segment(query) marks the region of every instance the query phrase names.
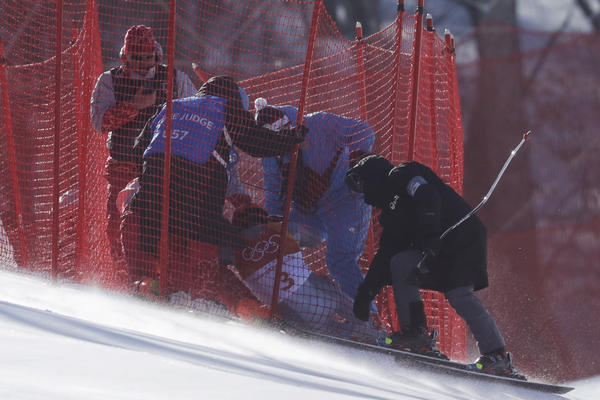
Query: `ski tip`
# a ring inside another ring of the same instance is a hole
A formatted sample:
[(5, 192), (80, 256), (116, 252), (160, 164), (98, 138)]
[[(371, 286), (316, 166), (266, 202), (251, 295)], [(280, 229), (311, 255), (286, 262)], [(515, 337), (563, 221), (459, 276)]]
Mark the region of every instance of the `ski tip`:
[(523, 135), (523, 139), (526, 140), (528, 140), (530, 137), (532, 133), (532, 132), (533, 131), (529, 130)]

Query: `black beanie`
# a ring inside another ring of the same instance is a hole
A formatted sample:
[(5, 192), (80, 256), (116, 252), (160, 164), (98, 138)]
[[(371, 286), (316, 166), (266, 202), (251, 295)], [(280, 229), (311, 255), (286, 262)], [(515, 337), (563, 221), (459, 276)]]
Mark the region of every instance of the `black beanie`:
[(357, 162), (355, 166), (350, 169), (347, 173), (356, 173), (364, 179), (364, 190), (365, 202), (368, 204), (380, 207), (384, 204), (386, 188), (385, 183), (389, 173), (394, 167), (392, 163), (382, 156), (376, 155), (370, 155)]
[(283, 118), (285, 115), (283, 111), (277, 108), (271, 106), (267, 106), (259, 110), (257, 114), (256, 121), (258, 126), (261, 127), (267, 124), (271, 124)]
[(243, 108), (242, 100), (240, 92), (240, 88), (232, 78), (228, 76), (213, 76), (204, 83), (200, 88), (196, 96), (214, 96), (226, 99), (238, 108)]
[(232, 224), (239, 230), (243, 230), (256, 225), (260, 225), (268, 223), (268, 214), (263, 208), (258, 205), (254, 204), (248, 204), (250, 205), (243, 206), (235, 210), (233, 214), (232, 220)]

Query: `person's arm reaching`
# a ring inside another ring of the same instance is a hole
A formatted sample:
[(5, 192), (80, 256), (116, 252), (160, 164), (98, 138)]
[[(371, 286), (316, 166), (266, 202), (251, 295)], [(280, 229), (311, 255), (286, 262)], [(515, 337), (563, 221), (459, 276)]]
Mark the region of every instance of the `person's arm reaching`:
[(250, 112), (239, 109), (230, 111), (228, 103), (228, 109), (226, 121), (226, 125), (231, 135), (235, 145), (245, 152), (254, 157), (270, 157), (280, 155), (290, 154), (293, 150), (293, 146), (303, 142), (308, 130), (304, 125), (293, 128), (284, 128), (277, 132), (257, 126)]
[(148, 94), (143, 94), (140, 88), (131, 102), (124, 102), (117, 105), (114, 92), (113, 80), (110, 71), (102, 74), (98, 79), (91, 98), (91, 117), (93, 126), (96, 131), (105, 134), (124, 125), (135, 118), (138, 114), (139, 110), (153, 104), (156, 100), (156, 93)]

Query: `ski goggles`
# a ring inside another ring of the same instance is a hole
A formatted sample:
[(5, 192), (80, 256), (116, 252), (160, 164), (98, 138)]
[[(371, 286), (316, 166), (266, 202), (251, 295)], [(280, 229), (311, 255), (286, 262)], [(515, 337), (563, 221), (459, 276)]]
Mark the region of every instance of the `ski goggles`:
[(346, 185), (351, 192), (358, 193), (364, 193), (364, 180), (362, 176), (355, 172), (351, 172), (346, 175), (344, 181)]
[(133, 61), (147, 61), (151, 60), (155, 58), (155, 53), (151, 53), (147, 54), (131, 54), (130, 56)]

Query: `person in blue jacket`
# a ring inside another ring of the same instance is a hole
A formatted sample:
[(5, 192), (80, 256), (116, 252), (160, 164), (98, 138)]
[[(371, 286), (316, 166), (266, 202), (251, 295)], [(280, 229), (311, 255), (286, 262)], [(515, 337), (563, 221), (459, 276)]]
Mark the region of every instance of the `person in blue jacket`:
[[(228, 166), (233, 147), (256, 157), (269, 157), (291, 153), (295, 144), (302, 142), (306, 133), (305, 126), (283, 130), (276, 135), (265, 129), (257, 127), (252, 114), (248, 109), (248, 101), (245, 92), (230, 76), (215, 76), (206, 81), (195, 96), (173, 100), (172, 117), (168, 228), (169, 234), (169, 247), (173, 242), (178, 252), (184, 254), (199, 243), (217, 246), (236, 248), (242, 241), (240, 234), (223, 215), (223, 211), (229, 177)], [(161, 234), (162, 196), (165, 152), (166, 110), (164, 106), (161, 111), (147, 123), (136, 144), (136, 148), (143, 149), (143, 166), (139, 178), (139, 188), (131, 201), (130, 208), (122, 222), (122, 233), (125, 224), (139, 226), (139, 240), (131, 242), (130, 248), (125, 250), (131, 281), (141, 281), (146, 277), (157, 277), (158, 250)]]
[[(292, 202), (289, 231), (299, 240), (301, 247), (310, 247), (326, 240), (326, 261), (328, 270), (345, 295), (353, 299), (363, 278), (358, 262), (366, 241), (371, 214), (371, 207), (365, 204), (361, 194), (352, 193), (344, 183), (345, 172), (349, 169), (353, 159), (359, 159), (370, 152), (375, 139), (375, 134), (367, 122), (324, 112), (317, 112), (304, 116), (303, 122), (308, 132), (299, 152)], [(265, 208), (270, 215), (282, 215), (287, 185), (290, 157), (285, 155), (277, 157), (263, 158), (262, 163), (265, 185)], [(266, 99), (258, 98), (255, 102), (257, 124), (275, 133), (290, 126), (295, 126), (298, 109), (292, 106), (268, 106)]]
[(278, 253), (283, 252), (277, 310), (277, 314), (292, 326), (365, 342), (375, 343), (380, 335), (375, 327), (364, 323), (353, 315), (351, 299), (342, 294), (338, 286), (327, 276), (313, 272), (306, 263), (298, 242), (288, 231), (286, 242), (281, 242), (281, 220), (271, 221), (264, 207), (252, 203), (238, 208), (233, 212), (232, 223), (239, 228), (244, 239), (244, 247), (236, 250), (235, 268), (240, 278), (256, 297), (266, 304), (272, 305)]

